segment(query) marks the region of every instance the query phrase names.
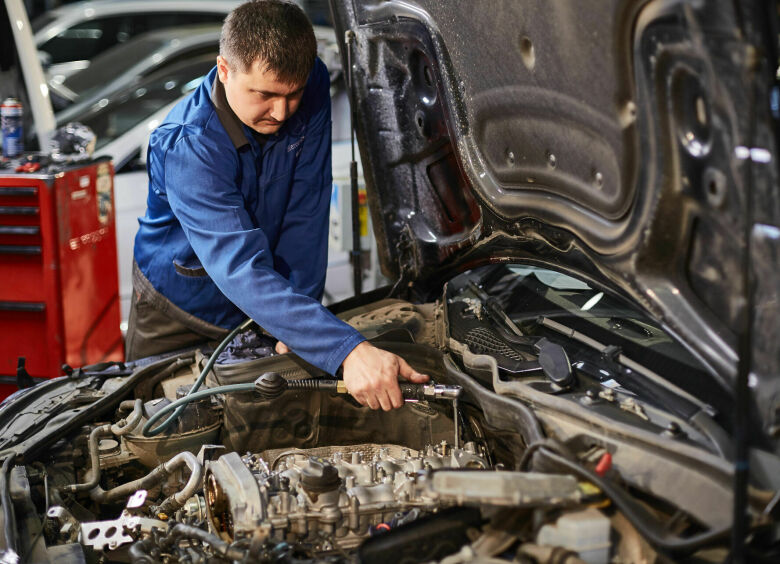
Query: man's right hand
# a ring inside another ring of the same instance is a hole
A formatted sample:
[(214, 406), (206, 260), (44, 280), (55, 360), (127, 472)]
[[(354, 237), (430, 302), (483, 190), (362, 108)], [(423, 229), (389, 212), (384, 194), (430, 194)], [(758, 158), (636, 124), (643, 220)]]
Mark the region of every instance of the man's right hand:
[(343, 361), (343, 379), (348, 392), (362, 405), (375, 409), (381, 408), (386, 411), (401, 407), (404, 403), (398, 382), (398, 376), (413, 383), (423, 383), (428, 381), (429, 377), (416, 371), (402, 358), (394, 354), (375, 347), (365, 341), (357, 345)]

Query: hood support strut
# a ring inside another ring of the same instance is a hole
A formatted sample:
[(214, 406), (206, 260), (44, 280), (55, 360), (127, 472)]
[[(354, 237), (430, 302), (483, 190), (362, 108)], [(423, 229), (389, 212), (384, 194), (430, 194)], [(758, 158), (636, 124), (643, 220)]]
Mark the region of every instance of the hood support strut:
[(352, 250), (350, 255), (353, 271), (353, 284), (354, 294), (359, 297), (362, 293), (362, 259), (358, 179), (357, 165), (355, 151), (355, 127), (354, 123), (356, 103), (353, 80), (352, 45), (355, 39), (355, 33), (348, 29), (345, 33), (345, 41), (347, 57), (347, 79), (349, 91), (350, 107), (351, 160), (350, 165), (351, 202), (352, 238)]

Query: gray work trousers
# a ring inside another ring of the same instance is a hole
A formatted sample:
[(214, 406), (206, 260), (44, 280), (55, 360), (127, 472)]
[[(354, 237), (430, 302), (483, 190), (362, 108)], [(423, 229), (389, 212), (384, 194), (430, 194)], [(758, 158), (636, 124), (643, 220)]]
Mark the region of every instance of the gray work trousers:
[(204, 321), (190, 314), (177, 306), (157, 291), (143, 274), (134, 260), (133, 267), (133, 289), (125, 345), (125, 356), (128, 361), (164, 353), (205, 343), (218, 342), (225, 338), (230, 331)]

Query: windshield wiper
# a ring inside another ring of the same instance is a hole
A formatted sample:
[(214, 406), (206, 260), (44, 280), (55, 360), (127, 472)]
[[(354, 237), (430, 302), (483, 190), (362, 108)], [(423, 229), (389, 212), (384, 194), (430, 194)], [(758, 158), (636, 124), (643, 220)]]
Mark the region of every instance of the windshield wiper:
[(565, 325), (542, 316), (537, 319), (537, 323), (560, 334), (579, 342), (595, 350), (605, 356), (612, 358), (618, 363), (643, 376), (655, 384), (684, 399), (697, 407), (711, 417), (716, 415), (716, 410), (710, 405), (700, 400), (691, 394), (644, 366), (632, 360), (621, 353), (619, 347), (612, 345), (605, 345), (596, 340)]
[(497, 325), (505, 327), (521, 341), (516, 343), (530, 346), (534, 343), (526, 336), (522, 332), (506, 313), (496, 299), (490, 296), (473, 281), (468, 281), (469, 288), (483, 305), (488, 315)]
[(536, 339), (526, 336), (505, 312), (496, 298), (490, 296), (476, 284), (469, 280), (469, 288), (474, 293), (488, 315), (496, 326), (502, 338), (515, 345), (519, 345), (533, 350), (537, 357), (536, 361), (544, 374), (553, 386), (555, 392), (565, 391), (571, 387), (575, 382), (569, 358), (563, 347), (544, 338)]

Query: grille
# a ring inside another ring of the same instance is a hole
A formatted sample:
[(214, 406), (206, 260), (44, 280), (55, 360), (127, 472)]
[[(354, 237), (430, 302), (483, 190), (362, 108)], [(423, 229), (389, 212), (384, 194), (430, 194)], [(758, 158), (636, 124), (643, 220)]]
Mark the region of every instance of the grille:
[(502, 340), (491, 331), (481, 327), (477, 327), (469, 330), (466, 334), (464, 341), (474, 353), (490, 353), (499, 354), (507, 358), (520, 362), (528, 360), (528, 356), (514, 349)]

